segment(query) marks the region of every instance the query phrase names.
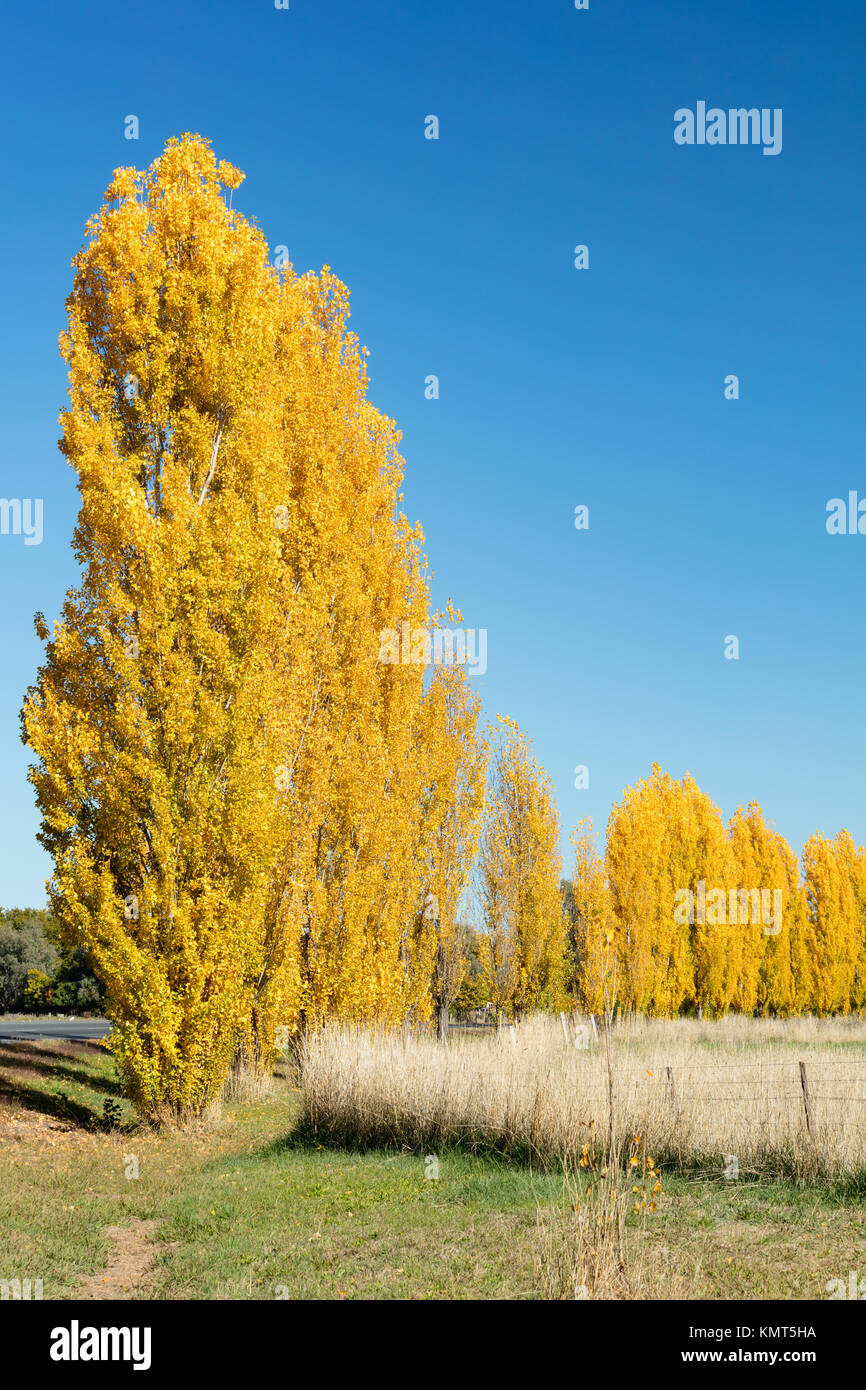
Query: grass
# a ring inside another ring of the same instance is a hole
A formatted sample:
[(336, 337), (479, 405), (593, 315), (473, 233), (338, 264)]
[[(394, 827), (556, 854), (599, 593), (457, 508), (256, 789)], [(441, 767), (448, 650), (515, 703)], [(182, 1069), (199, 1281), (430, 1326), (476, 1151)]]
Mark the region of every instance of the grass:
[[(298, 1094), (285, 1079), (268, 1102), (229, 1105), (217, 1127), (185, 1134), (136, 1130), (127, 1111), (124, 1128), (107, 1131), (100, 1117), (102, 1089), (112, 1083), (112, 1063), (104, 1052), (70, 1043), (5, 1048), (0, 1075), (8, 1085), (10, 1055), (23, 1048), (10, 1089), (18, 1101), (26, 1094), (27, 1110), (7, 1104), (0, 1114), (0, 1222), (5, 1234), (0, 1278), (43, 1278), (46, 1298), (72, 1297), (81, 1278), (106, 1266), (111, 1252), (106, 1227), (157, 1218), (159, 1255), (146, 1293), (149, 1298), (275, 1299), (284, 1287), (290, 1298), (531, 1298), (537, 1203), (556, 1200), (557, 1180), (456, 1154), (441, 1158), (439, 1182), (427, 1179), (423, 1154), (353, 1154), (330, 1150), (295, 1134), (300, 1111)], [(77, 1094), (74, 1114), (57, 1112), (58, 1088)], [(138, 1179), (125, 1178), (128, 1158), (138, 1159)]]
[[(183, 1134), (140, 1129), (119, 1095), (110, 1057), (92, 1044), (11, 1044), (0, 1051), (0, 1278), (43, 1279), (45, 1298), (73, 1297), (82, 1279), (107, 1269), (113, 1251), (107, 1228), (153, 1219), (155, 1262), (136, 1296), (163, 1299), (533, 1299), (543, 1296), (539, 1228), (569, 1222), (563, 1173), (445, 1147), (438, 1149), (439, 1181), (425, 1177), (427, 1149), (345, 1147), (317, 1138), (302, 1121), (301, 1096), (284, 1075), (268, 1099), (228, 1103), (218, 1124)], [(630, 1260), (644, 1269), (638, 1296), (666, 1298), (824, 1298), (827, 1280), (866, 1270), (866, 1211), (860, 1199), (823, 1185), (749, 1180), (664, 1170), (659, 1210), (642, 1222), (630, 1217), (625, 1228)], [(106, 1097), (121, 1104), (121, 1126), (112, 1128), (103, 1115)], [(138, 1160), (138, 1179), (125, 1177), (132, 1156)]]
[[(612, 1033), (613, 1116), (604, 1046), (578, 1049), (566, 1043), (558, 1021), (536, 1016), (515, 1030), (457, 1042), (447, 1051), (425, 1036), (388, 1035), (334, 1026), (314, 1034), (305, 1045), (303, 1065), (304, 1110), (314, 1130), (336, 1142), (375, 1147), (387, 1142), (431, 1149), (453, 1145), (542, 1164), (574, 1161), (588, 1142), (598, 1156), (613, 1137), (621, 1147), (638, 1133), (654, 1157), (669, 1169), (699, 1173), (723, 1173), (728, 1154), (737, 1160), (740, 1177), (831, 1183), (849, 1191), (866, 1193), (866, 1023), (862, 1019), (773, 1021), (730, 1019), (715, 1023), (692, 1020), (633, 1022)], [(799, 1062), (805, 1062), (810, 1101), (808, 1128)]]

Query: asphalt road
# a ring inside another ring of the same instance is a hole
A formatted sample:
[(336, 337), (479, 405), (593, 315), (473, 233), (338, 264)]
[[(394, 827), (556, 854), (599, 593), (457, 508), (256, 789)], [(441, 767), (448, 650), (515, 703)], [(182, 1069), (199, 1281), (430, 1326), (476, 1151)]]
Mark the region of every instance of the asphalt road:
[(110, 1030), (110, 1024), (102, 1019), (58, 1018), (21, 1021), (11, 1021), (0, 1018), (0, 1042), (54, 1039), (72, 1041), (83, 1041), (99, 1039), (107, 1036)]

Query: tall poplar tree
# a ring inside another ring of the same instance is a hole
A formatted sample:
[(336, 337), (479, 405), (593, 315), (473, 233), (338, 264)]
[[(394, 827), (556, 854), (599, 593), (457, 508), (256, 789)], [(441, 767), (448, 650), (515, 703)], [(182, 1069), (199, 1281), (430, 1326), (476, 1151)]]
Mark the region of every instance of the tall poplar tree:
[(68, 944), (86, 947), (106, 987), (113, 1045), (135, 1101), (150, 1114), (197, 1112), (217, 1095), (250, 1011), (250, 966), (259, 947), (269, 868), (281, 832), (273, 789), (282, 727), (285, 635), (292, 607), (271, 519), (282, 489), (282, 386), (274, 364), (279, 352), (278, 284), (262, 234), (227, 206), (223, 191), (237, 189), (242, 176), (196, 138), (171, 141), (148, 171), (118, 170), (78, 257), (61, 352), (69, 367), (69, 406), (62, 416), (62, 450), (76, 472), (82, 502), (73, 545), (82, 573), (53, 629), (36, 616), (48, 655), (23, 709), (24, 735), (38, 758), (31, 774), (42, 816), (41, 840), (56, 861), (49, 897)]
[(493, 1003), (511, 1008), (517, 1018), (534, 1009), (555, 1006), (561, 999), (565, 966), (565, 927), (560, 893), (561, 861), (558, 846), (558, 821), (550, 779), (532, 755), (528, 739), (513, 720), (498, 716), (502, 731), (494, 753), (479, 860), (479, 878), (483, 912), (482, 965)]
[(420, 933), (428, 948), (421, 952), (421, 978), (428, 990), (440, 1040), (447, 1041), (450, 1008), (466, 972), (464, 930), (460, 921), (460, 912), (477, 852), (484, 810), (488, 744), (479, 734), (480, 697), (471, 689), (465, 665), (448, 664), (435, 668), (424, 701), (419, 749), (426, 762), (425, 787), (420, 805), (418, 858), (423, 868), (423, 880), (426, 891), (419, 924)]
[(610, 994), (613, 987), (608, 936), (614, 934), (604, 859), (599, 855), (591, 818), (584, 818), (570, 836), (574, 859), (572, 885), (571, 966), (572, 974), (571, 991), (579, 1005), (587, 1012), (600, 1013), (617, 1001)]
[(135, 1102), (150, 1115), (198, 1113), (218, 1095), (238, 1051), (264, 1067), (278, 1033), (329, 1017), (398, 1020), (406, 1007), (406, 954), (422, 883), (414, 852), (422, 784), (416, 749), (424, 681), (424, 666), (381, 664), (381, 630), (425, 623), (429, 607), (421, 535), (400, 513), (399, 433), (368, 401), (364, 351), (346, 327), (349, 294), (326, 266), (320, 275), (274, 271), (261, 233), (229, 206), (243, 176), (197, 136), (170, 142), (148, 171), (118, 170), (78, 257), (61, 350), (70, 368), (62, 448), (77, 475), (82, 504), (73, 545), (83, 573), (53, 628), (37, 617), (47, 656), (22, 711), (45, 844), (56, 861), (50, 898), (68, 943), (86, 947), (106, 988), (113, 1045)]
[(819, 833), (813, 834), (805, 844), (802, 855), (805, 893), (809, 923), (813, 937), (814, 969), (812, 984), (814, 992), (810, 1007), (823, 1014), (843, 1013), (858, 1005), (861, 987), (858, 971), (863, 955), (862, 926), (853, 870), (857, 854), (851, 835), (843, 830), (832, 840)]

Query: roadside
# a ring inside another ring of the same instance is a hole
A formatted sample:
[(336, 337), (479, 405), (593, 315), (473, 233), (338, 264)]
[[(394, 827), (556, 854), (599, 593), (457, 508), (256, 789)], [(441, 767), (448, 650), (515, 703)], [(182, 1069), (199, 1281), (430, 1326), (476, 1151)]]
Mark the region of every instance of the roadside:
[(0, 1042), (51, 1039), (75, 1041), (100, 1039), (108, 1036), (111, 1027), (108, 1021), (102, 1018), (51, 1015), (39, 1016), (16, 1014), (0, 1014)]

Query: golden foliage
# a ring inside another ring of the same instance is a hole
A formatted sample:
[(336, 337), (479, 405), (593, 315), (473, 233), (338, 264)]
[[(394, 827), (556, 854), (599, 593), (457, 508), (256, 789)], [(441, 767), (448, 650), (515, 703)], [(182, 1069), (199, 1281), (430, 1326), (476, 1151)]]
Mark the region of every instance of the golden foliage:
[(558, 846), (559, 827), (550, 780), (531, 754), (529, 741), (514, 721), (498, 715), (501, 731), (492, 761), (492, 772), (479, 859), (479, 874), (484, 932), (480, 939), (482, 966), (491, 1001), (498, 1010), (512, 1011), (517, 1018), (540, 1007), (556, 1007), (563, 988), (565, 952), (565, 929), (560, 894), (561, 864)]
[(804, 847), (802, 880), (796, 857), (782, 836), (766, 822), (757, 802), (738, 808), (726, 829), (717, 808), (688, 775), (676, 782), (655, 764), (649, 778), (626, 790), (609, 817), (604, 869), (596, 854), (590, 828), (581, 823), (574, 835), (574, 941), (578, 971), (572, 990), (587, 1011), (601, 1011), (599, 983), (605, 932), (592, 932), (592, 922), (606, 922), (615, 942), (618, 971), (617, 1003), (625, 1009), (667, 1018), (697, 1008), (714, 1017), (731, 1011), (780, 1015), (845, 1013), (862, 1007), (866, 999), (866, 854), (844, 830), (832, 841), (814, 834)]
[(50, 899), (69, 943), (85, 947), (106, 985), (113, 1043), (132, 1097), (152, 1115), (199, 1112), (218, 1096), (233, 1058), (265, 1063), (279, 1034), (329, 1018), (398, 1022), (413, 1005), (431, 1007), (430, 943), (416, 929), (424, 894), (438, 884), (445, 955), (451, 950), (459, 895), (477, 839), (484, 754), (475, 741), (478, 708), (458, 673), (437, 674), (426, 693), (424, 666), (380, 663), (381, 630), (430, 621), (422, 534), (401, 515), (399, 433), (366, 399), (365, 351), (347, 330), (348, 292), (331, 273), (276, 273), (261, 233), (225, 202), (243, 177), (197, 136), (170, 142), (148, 171), (118, 170), (78, 257), (61, 350), (70, 370), (62, 449), (78, 476), (81, 506), (74, 544), (83, 574), (52, 631), (36, 616), (47, 656), (22, 711), (45, 844), (55, 859)]

